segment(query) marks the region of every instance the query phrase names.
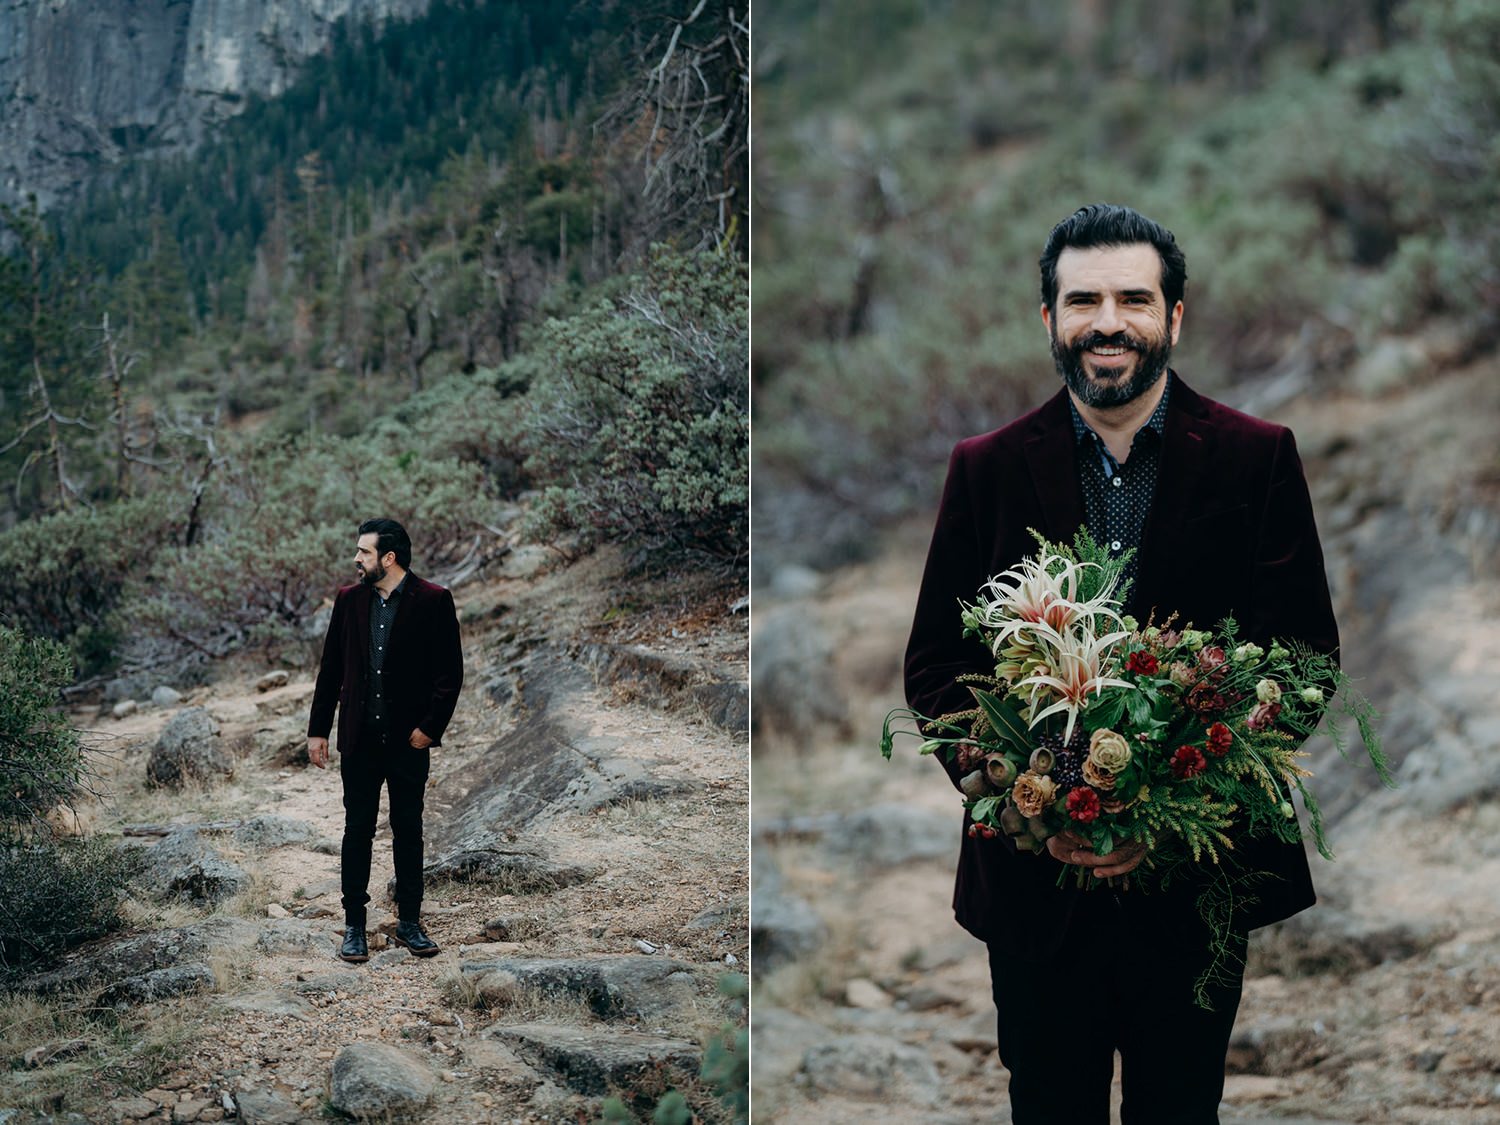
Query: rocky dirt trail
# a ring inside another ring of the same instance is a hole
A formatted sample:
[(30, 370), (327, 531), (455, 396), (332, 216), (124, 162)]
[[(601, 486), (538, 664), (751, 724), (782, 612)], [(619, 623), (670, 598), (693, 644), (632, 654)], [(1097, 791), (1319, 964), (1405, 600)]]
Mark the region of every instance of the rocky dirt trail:
[[(648, 1101), (673, 1084), (712, 1120), (718, 1102), (696, 1078), (704, 1044), (737, 1010), (718, 990), (721, 975), (744, 971), (748, 955), (746, 620), (739, 588), (631, 588), (607, 553), (558, 570), (510, 557), (500, 575), (456, 589), (465, 642), (466, 684), (427, 791), (425, 926), (443, 952), (421, 960), (386, 940), (394, 926), (389, 831), (383, 810), (371, 882), (371, 961), (356, 967), (335, 958), (342, 932), (337, 843), (344, 823), (336, 759), (326, 773), (307, 765), (304, 734), (315, 666), (309, 661), (266, 678), (254, 667), (116, 719), (114, 702), (84, 723), (102, 735), (101, 778), (114, 796), (83, 814), (91, 829), (113, 833), (146, 822), (172, 831), (142, 845), (166, 856), (150, 868), (163, 898), (133, 904), (135, 937), (106, 939), (30, 985), (29, 992), (112, 1011), (72, 1042), (38, 1042), (0, 1090), (1, 1121), (296, 1122), (365, 1117), (459, 1124), (594, 1120), (607, 1092)], [(145, 787), (148, 760), (168, 724), (195, 707), (206, 710), (234, 775), (176, 790)]]
[[(1500, 412), (1500, 369), (1489, 361), (1374, 392), (1357, 388), (1289, 401), (1268, 413), (1294, 426), (1312, 485), (1344, 639), (1344, 663), (1376, 705), (1401, 788), (1388, 793), (1320, 736), (1307, 746), (1338, 862), (1311, 861), (1320, 905), (1288, 923), (1255, 933), (1220, 1119), (1238, 1125), (1380, 1122), (1462, 1125), (1500, 1122), (1500, 723), (1500, 602), (1495, 585), (1500, 513), (1493, 435)], [(756, 1122), (1001, 1122), (1009, 1120), (985, 950), (952, 922), (951, 893), (959, 830), (959, 797), (911, 740), (886, 764), (877, 749), (881, 719), (900, 699), (900, 661), (929, 528), (920, 523), (894, 534), (874, 561), (824, 577), (786, 567), (755, 597), (755, 709), (753, 1091)]]

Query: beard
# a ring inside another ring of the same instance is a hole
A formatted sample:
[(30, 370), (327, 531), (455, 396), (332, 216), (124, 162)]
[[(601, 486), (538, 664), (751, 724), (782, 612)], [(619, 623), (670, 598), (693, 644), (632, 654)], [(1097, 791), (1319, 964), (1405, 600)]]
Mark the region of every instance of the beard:
[[(1056, 370), (1070, 391), (1085, 405), (1105, 409), (1130, 403), (1151, 389), (1166, 371), (1171, 353), (1171, 344), (1165, 334), (1156, 341), (1140, 340), (1124, 332), (1109, 336), (1094, 332), (1080, 337), (1070, 345), (1062, 345), (1054, 328), (1051, 334), (1051, 348)], [(1100, 382), (1090, 379), (1085, 369), (1083, 353), (1097, 347), (1123, 347), (1135, 352), (1137, 357), (1133, 373), (1128, 378), (1118, 382)]]
[(373, 586), (385, 578), (388, 570), (377, 561), (373, 570), (366, 570), (362, 564), (356, 563), (356, 569), (363, 584), (367, 586)]

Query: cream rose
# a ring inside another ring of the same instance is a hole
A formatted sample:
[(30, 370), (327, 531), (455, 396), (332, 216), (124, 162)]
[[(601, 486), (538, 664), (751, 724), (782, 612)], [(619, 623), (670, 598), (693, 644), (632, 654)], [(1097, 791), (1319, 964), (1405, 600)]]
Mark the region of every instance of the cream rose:
[(1020, 813), (1027, 818), (1040, 815), (1057, 799), (1057, 784), (1050, 777), (1033, 773), (1028, 771), (1017, 778), (1011, 791), (1011, 797)]
[(1090, 738), (1090, 747), (1087, 762), (1092, 763), (1096, 769), (1115, 775), (1122, 771), (1132, 760), (1132, 751), (1126, 739), (1122, 735), (1105, 728), (1094, 731)]
[(1280, 703), (1282, 692), (1278, 684), (1273, 680), (1266, 678), (1258, 681), (1256, 685), (1256, 693), (1258, 700), (1262, 703)]
[(1324, 693), (1319, 687), (1314, 686), (1303, 689), (1300, 694), (1303, 701), (1309, 704), (1321, 704), (1324, 700)]

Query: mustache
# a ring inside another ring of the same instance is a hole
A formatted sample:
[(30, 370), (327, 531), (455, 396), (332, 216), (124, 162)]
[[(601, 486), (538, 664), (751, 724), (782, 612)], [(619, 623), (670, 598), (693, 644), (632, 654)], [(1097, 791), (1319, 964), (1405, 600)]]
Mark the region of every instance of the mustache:
[(1077, 353), (1103, 347), (1122, 347), (1139, 353), (1146, 350), (1145, 343), (1126, 332), (1122, 332), (1107, 336), (1098, 332), (1093, 332), (1076, 340), (1072, 346), (1072, 350)]

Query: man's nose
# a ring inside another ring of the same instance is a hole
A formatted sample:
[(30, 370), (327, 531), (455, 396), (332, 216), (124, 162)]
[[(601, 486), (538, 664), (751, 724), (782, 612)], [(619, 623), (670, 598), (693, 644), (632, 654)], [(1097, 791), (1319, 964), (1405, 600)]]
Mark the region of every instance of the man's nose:
[(1093, 329), (1103, 335), (1111, 335), (1124, 330), (1125, 326), (1120, 307), (1112, 298), (1106, 298), (1101, 301), (1094, 319)]

